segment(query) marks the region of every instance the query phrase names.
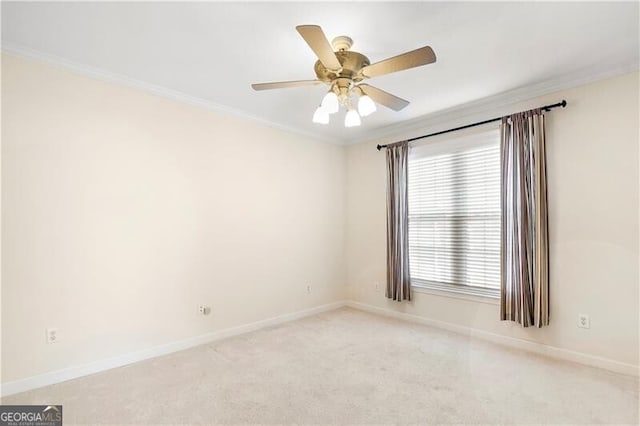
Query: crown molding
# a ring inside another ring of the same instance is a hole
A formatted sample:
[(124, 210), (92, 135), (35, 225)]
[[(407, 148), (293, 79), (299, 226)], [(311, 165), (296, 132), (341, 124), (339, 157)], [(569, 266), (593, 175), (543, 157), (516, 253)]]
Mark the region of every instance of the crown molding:
[(388, 139), (405, 134), (418, 133), (426, 128), (438, 130), (450, 123), (473, 115), (488, 114), (498, 109), (508, 107), (535, 98), (635, 71), (640, 70), (640, 63), (636, 61), (602, 69), (587, 68), (538, 83), (522, 87), (413, 118), (408, 120), (371, 130), (368, 134), (360, 137), (341, 139), (330, 138), (271, 121), (215, 102), (149, 83), (75, 62), (53, 55), (12, 43), (3, 41), (1, 51), (5, 53), (64, 68), (85, 76), (140, 90), (175, 101), (229, 116), (250, 120), (269, 127), (306, 137), (320, 142), (338, 145), (350, 145)]
[(61, 57), (12, 43), (3, 41), (1, 48), (2, 54), (8, 54), (63, 68), (84, 76), (136, 89), (175, 101), (229, 116), (250, 120), (269, 127), (306, 137), (320, 142), (338, 145), (342, 145), (344, 141), (325, 137), (271, 121), (206, 99), (193, 96), (171, 89), (142, 81), (65, 59)]
[(441, 130), (444, 125), (470, 116), (493, 113), (497, 110), (506, 108), (528, 100), (602, 80), (640, 70), (640, 62), (633, 62), (610, 68), (597, 70), (592, 68), (581, 70), (535, 84), (503, 92), (495, 95), (434, 112), (401, 122), (382, 127), (374, 130), (371, 135), (345, 141), (346, 145), (370, 142), (423, 130), (427, 128), (437, 131)]

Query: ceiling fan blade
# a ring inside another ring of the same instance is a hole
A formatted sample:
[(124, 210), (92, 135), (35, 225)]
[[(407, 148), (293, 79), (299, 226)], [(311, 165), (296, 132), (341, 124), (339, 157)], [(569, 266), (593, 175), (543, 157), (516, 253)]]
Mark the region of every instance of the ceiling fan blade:
[(324, 84), (321, 80), (302, 80), (298, 81), (290, 81), (278, 82), (262, 83), (252, 84), (251, 86), (254, 90), (258, 91), (275, 89), (296, 87), (311, 86), (315, 85)]
[(324, 66), (328, 69), (334, 71), (338, 71), (342, 69), (342, 67), (335, 54), (332, 47), (320, 26), (314, 25), (298, 25), (296, 29), (314, 52)]
[(362, 68), (361, 73), (366, 77), (370, 78), (408, 69), (425, 65), (432, 63), (436, 61), (436, 56), (431, 47), (427, 46), (378, 62)]
[(375, 87), (371, 86), (367, 84), (361, 84), (356, 87), (358, 87), (375, 102), (385, 106), (395, 111), (399, 111), (408, 106), (410, 102), (384, 91)]

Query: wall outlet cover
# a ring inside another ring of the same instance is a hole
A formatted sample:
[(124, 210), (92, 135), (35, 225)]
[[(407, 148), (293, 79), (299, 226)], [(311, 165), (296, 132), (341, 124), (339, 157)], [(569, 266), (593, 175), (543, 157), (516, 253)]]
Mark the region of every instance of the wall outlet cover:
[(590, 328), (590, 318), (588, 315), (584, 314), (579, 314), (578, 321), (578, 327), (588, 329)]
[(49, 344), (57, 343), (58, 342), (60, 338), (59, 333), (57, 328), (47, 328), (46, 331), (46, 342)]

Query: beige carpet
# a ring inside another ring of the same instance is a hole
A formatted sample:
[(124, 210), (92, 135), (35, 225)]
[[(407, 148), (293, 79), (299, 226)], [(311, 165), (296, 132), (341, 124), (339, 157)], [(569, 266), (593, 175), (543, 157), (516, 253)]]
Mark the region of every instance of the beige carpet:
[(2, 403), (63, 404), (65, 423), (167, 424), (258, 423), (300, 424), (463, 423), (617, 423), (638, 424), (638, 379), (571, 363), (553, 360), (424, 326), (376, 316), (350, 309), (341, 309), (249, 334), (79, 379), (5, 398)]

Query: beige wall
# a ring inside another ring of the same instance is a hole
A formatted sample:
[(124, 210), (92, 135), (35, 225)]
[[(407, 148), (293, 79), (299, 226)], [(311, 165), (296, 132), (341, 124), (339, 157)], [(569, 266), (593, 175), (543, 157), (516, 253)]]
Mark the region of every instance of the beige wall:
[[(630, 364), (638, 365), (638, 73), (491, 110), (398, 135), (347, 147), (333, 146), (245, 120), (197, 108), (110, 83), (86, 78), (60, 68), (2, 55), (2, 382), (7, 382), (131, 352), (348, 298), (441, 321), (546, 344)], [(385, 188), (384, 155), (373, 148), (377, 144), (553, 102), (565, 97), (570, 107), (548, 114), (552, 325), (542, 330), (523, 330), (511, 324), (498, 322), (497, 304), (419, 293), (409, 305), (387, 302), (383, 293), (385, 269)], [(45, 328), (58, 326), (62, 340), (53, 346), (45, 344)], [(593, 326), (588, 330), (576, 328), (578, 313), (590, 314)], [(196, 309), (202, 303), (213, 306), (212, 315), (202, 317)]]
[[(626, 75), (470, 116), (389, 138), (348, 146), (347, 153), (347, 253), (349, 297), (354, 300), (376, 306), (405, 312), (444, 322), (533, 341), (638, 366), (638, 305), (639, 293), (638, 260), (638, 189), (639, 73)], [(375, 151), (375, 145), (475, 121), (494, 116), (556, 102), (562, 99), (568, 100), (568, 108), (547, 114), (551, 289), (551, 324), (548, 328), (525, 330), (498, 320), (498, 305), (417, 292), (412, 303), (400, 304), (384, 299), (385, 263), (385, 177), (384, 153)], [(580, 313), (591, 315), (591, 329), (580, 329), (576, 325)], [(381, 282), (380, 290), (376, 292), (374, 282)]]
[[(6, 382), (130, 352), (343, 299), (345, 286), (344, 224), (345, 212), (345, 148), (315, 141), (243, 119), (230, 117), (110, 83), (83, 77), (60, 68), (3, 55), (2, 72), (2, 341), (2, 379)], [(59, 327), (61, 342), (45, 344), (45, 328)], [(210, 316), (199, 316), (198, 305), (204, 302), (213, 308)]]

